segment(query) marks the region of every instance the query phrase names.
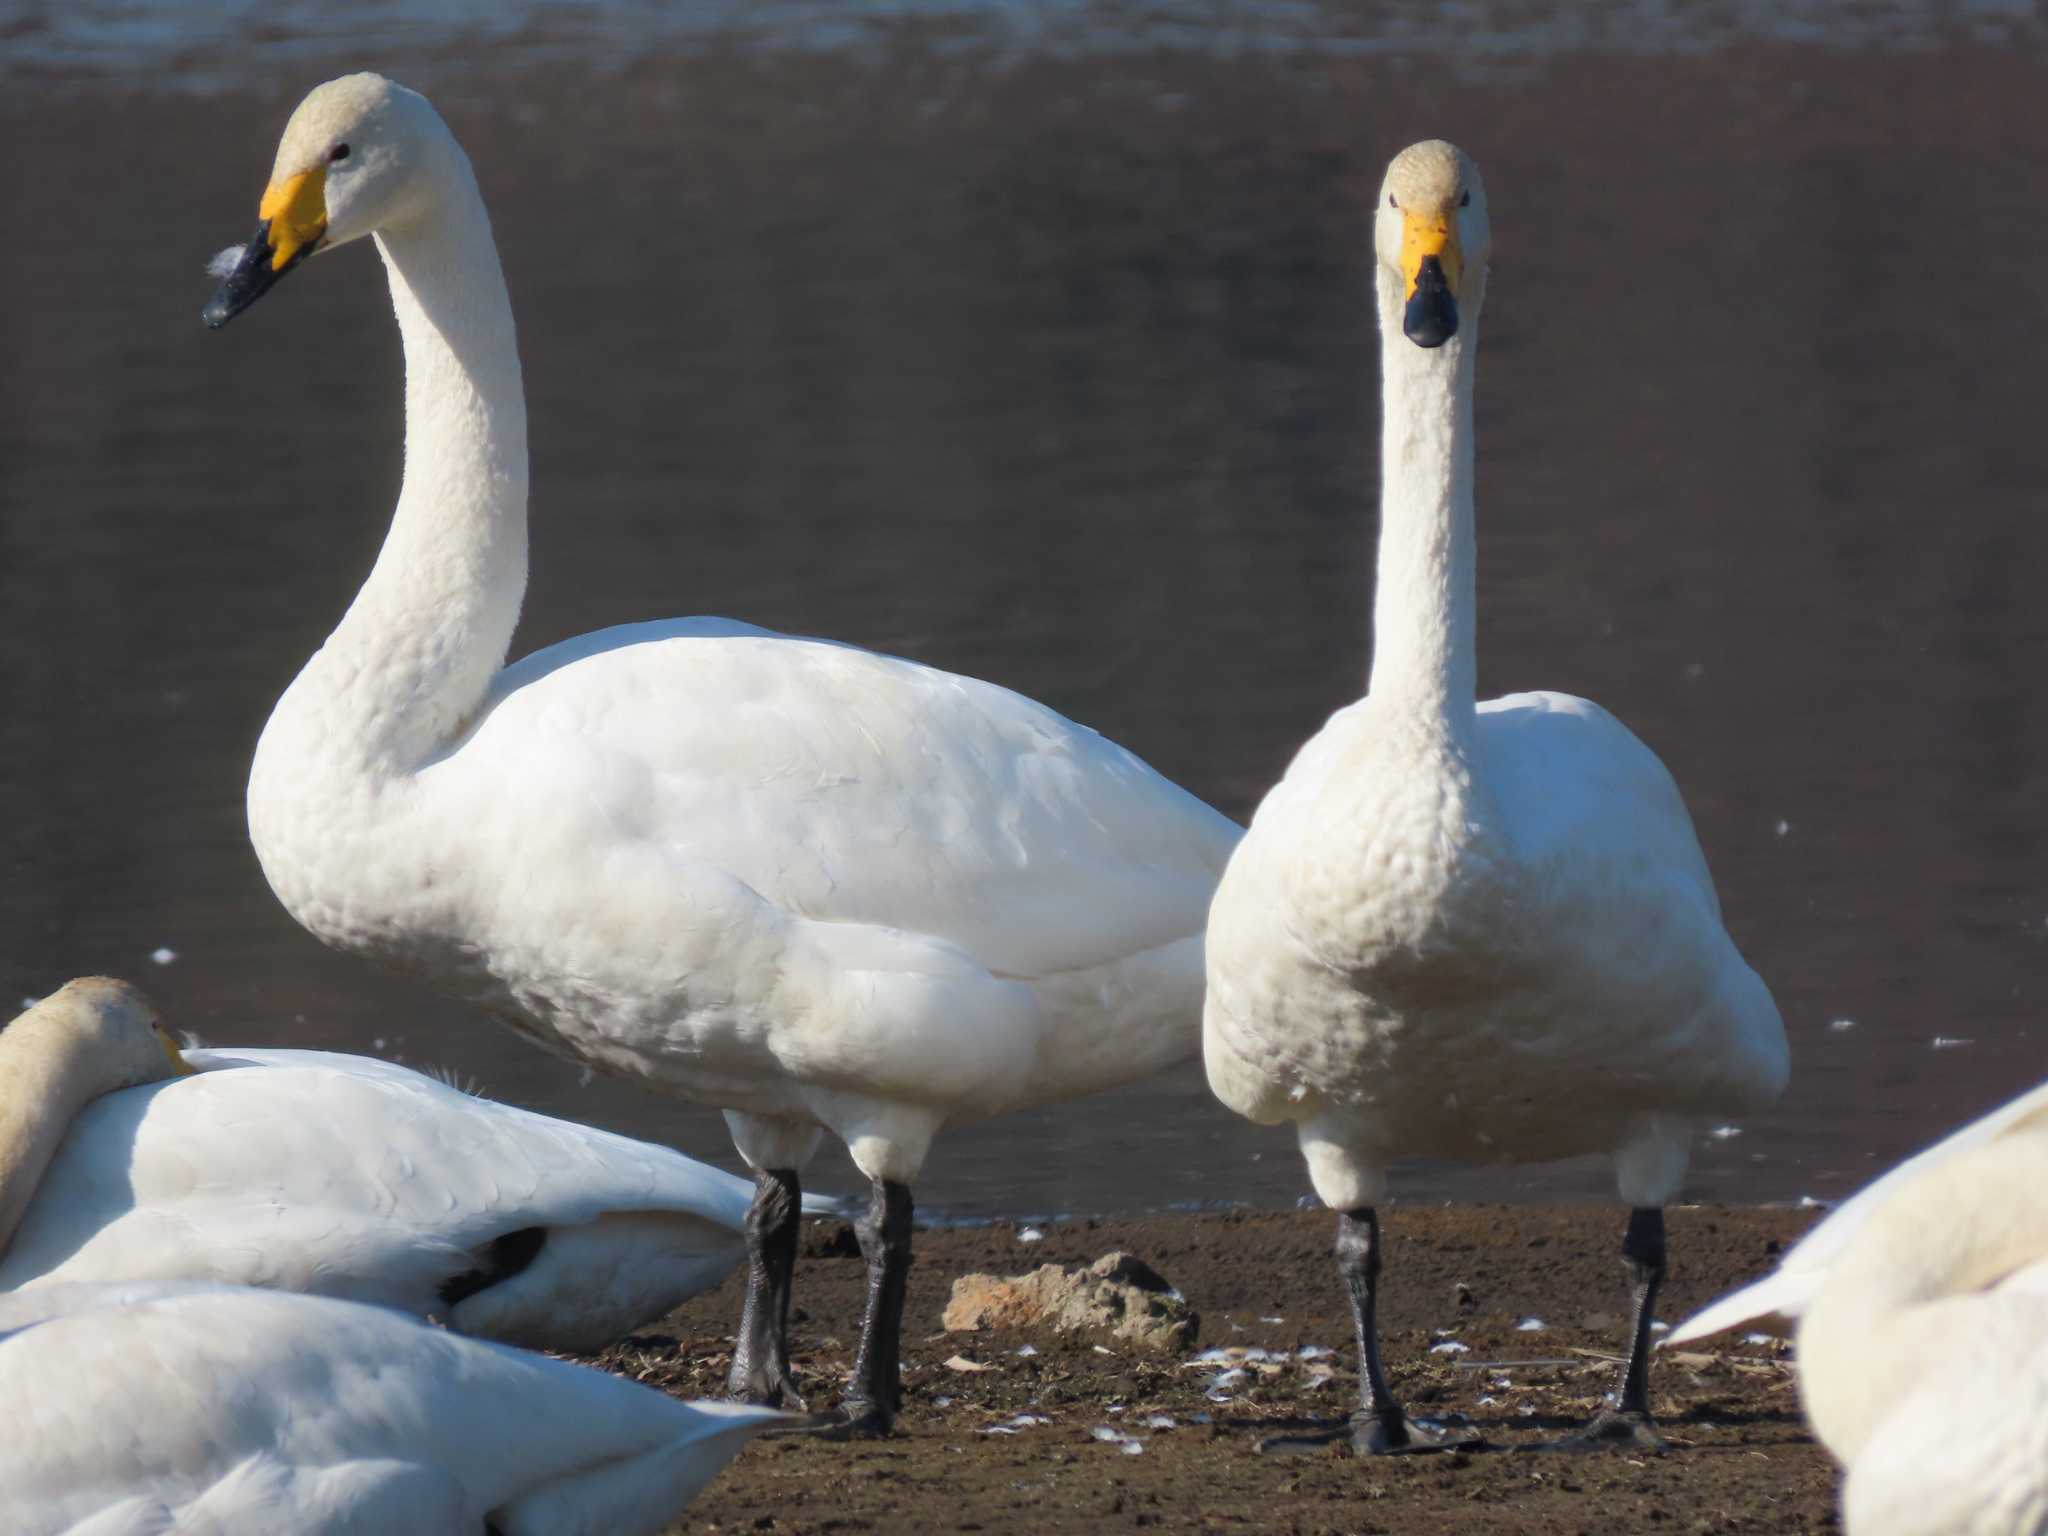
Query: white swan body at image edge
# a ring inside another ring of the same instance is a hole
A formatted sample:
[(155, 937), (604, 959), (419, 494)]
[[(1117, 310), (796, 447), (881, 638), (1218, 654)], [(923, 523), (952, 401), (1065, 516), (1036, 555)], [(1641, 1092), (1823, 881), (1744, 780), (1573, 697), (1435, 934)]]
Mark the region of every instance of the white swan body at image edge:
[(1790, 1249), (1771, 1273), (1709, 1304), (1674, 1328), (1662, 1341), (1667, 1347), (1695, 1341), (1739, 1327), (1781, 1334), (1789, 1332), (1824, 1284), (1830, 1264), (1876, 1210), (1909, 1182), (1949, 1159), (2008, 1134), (2032, 1133), (2048, 1120), (2048, 1084), (2043, 1084), (1991, 1111), (1895, 1167), (1831, 1211)]
[[(39, 1175), (12, 1237), (0, 1236), (0, 1290), (91, 1281), (203, 1281), (313, 1292), (393, 1306), (481, 1336), (552, 1349), (596, 1349), (717, 1284), (743, 1255), (749, 1184), (671, 1150), (470, 1096), (432, 1078), (383, 1061), (314, 1051), (185, 1049), (182, 1062), (197, 1072), (99, 1094), (75, 1110)], [(75, 984), (38, 1007), (45, 1012), (105, 987), (147, 1009), (139, 993), (114, 983)], [(0, 1034), (0, 1050), (18, 1058), (32, 1012)]]
[(599, 1371), (436, 1330), (392, 1311), (332, 1299), (233, 1288), (136, 1284), (64, 1286), (0, 1297), (0, 1392), (21, 1408), (0, 1440), (0, 1527), (13, 1536), (153, 1536), (183, 1530), (230, 1536), (436, 1536), (493, 1529), (505, 1536), (654, 1536), (776, 1414), (727, 1404), (687, 1404)]
[(2048, 1536), (2048, 1127), (2037, 1108), (1988, 1137), (1915, 1160), (1879, 1185), (1827, 1262), (1798, 1322), (1797, 1359), (1801, 1401), (1818, 1438), (1848, 1470), (1842, 1502), (1849, 1536)]

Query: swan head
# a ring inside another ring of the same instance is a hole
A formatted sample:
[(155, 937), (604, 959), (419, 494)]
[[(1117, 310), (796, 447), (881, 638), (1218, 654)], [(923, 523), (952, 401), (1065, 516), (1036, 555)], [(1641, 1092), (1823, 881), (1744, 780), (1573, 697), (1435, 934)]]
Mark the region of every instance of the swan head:
[(443, 174), (462, 153), (427, 98), (378, 75), (361, 72), (317, 86), (291, 115), (278, 148), (255, 234), (246, 246), (221, 253), (213, 269), (224, 281), (202, 313), (209, 328), (225, 325), (311, 255), (420, 216), (434, 205)]
[(1438, 349), (1459, 332), (1461, 306), (1469, 320), (1476, 315), (1482, 297), (1490, 248), (1490, 232), (1484, 188), (1476, 165), (1462, 150), (1444, 140), (1428, 140), (1404, 148), (1389, 164), (1380, 192), (1375, 223), (1375, 244), (1383, 293), (1391, 291), (1400, 310), (1402, 335), (1419, 348)]
[(89, 1063), (90, 1074), (102, 1093), (154, 1082), (195, 1071), (160, 1022), (156, 1009), (137, 987), (111, 978), (91, 977), (72, 980), (6, 1025), (5, 1036), (20, 1039), (36, 1037), (49, 1052)]

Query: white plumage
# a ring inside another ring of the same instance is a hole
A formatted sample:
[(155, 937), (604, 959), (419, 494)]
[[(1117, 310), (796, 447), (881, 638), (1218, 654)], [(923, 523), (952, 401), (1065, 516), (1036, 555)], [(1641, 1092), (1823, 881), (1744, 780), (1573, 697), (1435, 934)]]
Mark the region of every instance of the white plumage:
[(2038, 1090), (1991, 1116), (1889, 1175), (1833, 1219), (1832, 1252), (1805, 1273), (1820, 1275), (1799, 1323), (1797, 1352), (1801, 1398), (1817, 1435), (1848, 1471), (1842, 1499), (1849, 1536), (2044, 1536), (2048, 1531), (2048, 1130)]
[[(286, 127), (257, 240), (206, 313), (225, 324), (304, 253), (374, 234), (387, 267), (406, 354), (406, 477), (383, 552), (347, 615), (281, 699), (262, 735), (248, 786), (251, 836), (269, 883), (298, 921), (330, 944), (418, 973), (572, 1058), (726, 1109), (740, 1150), (760, 1174), (754, 1295), (769, 1316), (788, 1303), (781, 1267), (795, 1182), (823, 1127), (843, 1139), (877, 1190), (863, 1245), (882, 1268), (861, 1360), (894, 1376), (889, 1338), (907, 1256), (910, 1181), (942, 1125), (1139, 1079), (1197, 1049), (1206, 903), (1239, 829), (1110, 742), (1005, 689), (859, 650), (708, 618), (630, 626), (572, 640), (502, 669), (526, 578), (526, 416), (512, 318), (486, 214), (467, 160), (425, 99), (374, 76), (351, 76), (313, 91)], [(757, 1336), (750, 1323), (734, 1386), (772, 1401), (788, 1389), (780, 1359), (749, 1377), (761, 1351), (781, 1352), (779, 1321)], [(894, 1380), (856, 1397), (886, 1421)]]
[(1709, 1304), (1672, 1330), (1662, 1342), (1667, 1346), (1693, 1342), (1740, 1326), (1784, 1333), (1801, 1318), (1825, 1282), (1832, 1263), (1875, 1213), (1912, 1181), (1968, 1151), (2007, 1135), (2036, 1134), (2048, 1127), (2048, 1084), (2044, 1084), (1975, 1120), (1886, 1173), (1839, 1206), (1800, 1239), (1771, 1273)]
[[(10, 1238), (0, 1226), (0, 1290), (110, 1281), (205, 1281), (316, 1293), (392, 1306), (484, 1337), (549, 1349), (596, 1349), (718, 1282), (742, 1255), (748, 1185), (670, 1150), (469, 1096), (416, 1072), (381, 1061), (312, 1051), (191, 1049), (182, 1058), (196, 1073), (121, 1088), (89, 1062), (66, 1076), (78, 1091), (5, 1107), (49, 1151), (48, 1159), (0, 1157), (0, 1204), (26, 1207)], [(101, 1037), (89, 1050), (102, 1066), (114, 1060), (106, 1032), (147, 1029), (154, 1016), (145, 999), (123, 983), (75, 981), (0, 1033), (0, 1060), (13, 1093), (32, 1092), (42, 1067), (75, 1040)]]
[(1369, 1335), (1378, 1266), (1376, 1206), (1393, 1159), (1416, 1154), (1488, 1163), (1612, 1153), (1623, 1197), (1638, 1209), (1624, 1251), (1637, 1273), (1638, 1329), (1622, 1403), (1632, 1438), (1647, 1438), (1639, 1356), (1664, 1256), (1660, 1207), (1678, 1191), (1699, 1117), (1768, 1103), (1786, 1081), (1786, 1039), (1773, 1000), (1726, 935), (1706, 865), (1677, 788), (1655, 755), (1598, 705), (1556, 693), (1525, 693), (1475, 704), (1472, 387), (1490, 232), (1478, 171), (1455, 147), (1432, 141), (1404, 151), (1389, 168), (1376, 224), (1386, 420), (1373, 672), (1367, 697), (1335, 714), (1262, 803), (1217, 892), (1209, 923), (1204, 1049), (1209, 1082), (1223, 1102), (1258, 1122), (1293, 1121), (1318, 1195), (1340, 1213), (1340, 1257), (1369, 1347), (1363, 1448), (1396, 1450), (1419, 1440), (1385, 1391)]
[(225, 1536), (436, 1536), (493, 1529), (505, 1536), (654, 1536), (752, 1437), (781, 1416), (730, 1404), (687, 1404), (598, 1371), (439, 1331), (390, 1311), (324, 1298), (211, 1286), (65, 1286), (0, 1298), (0, 1393), (19, 1407), (0, 1439), (0, 1526), (12, 1536), (156, 1536), (173, 1531)]

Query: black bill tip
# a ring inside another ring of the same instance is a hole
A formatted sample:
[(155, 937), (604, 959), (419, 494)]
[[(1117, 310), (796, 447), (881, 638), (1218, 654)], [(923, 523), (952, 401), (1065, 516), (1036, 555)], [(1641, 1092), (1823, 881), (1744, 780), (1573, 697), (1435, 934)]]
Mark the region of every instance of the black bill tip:
[(1403, 317), (1403, 334), (1414, 343), (1426, 349), (1441, 347), (1457, 333), (1458, 319), (1456, 301), (1450, 290), (1439, 259), (1433, 255), (1422, 260), (1413, 292), (1408, 300)]
[(202, 311), (202, 319), (208, 328), (219, 329), (256, 301), (311, 251), (312, 242), (301, 246), (281, 270), (273, 267), (274, 247), (269, 237), (270, 224), (267, 220), (260, 224), (238, 260)]

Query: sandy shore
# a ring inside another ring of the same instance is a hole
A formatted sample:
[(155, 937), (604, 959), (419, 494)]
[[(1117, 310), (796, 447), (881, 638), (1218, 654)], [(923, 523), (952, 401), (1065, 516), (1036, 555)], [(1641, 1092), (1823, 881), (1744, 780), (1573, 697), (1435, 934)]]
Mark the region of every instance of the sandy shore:
[[(1659, 1459), (1623, 1453), (1537, 1459), (1513, 1451), (1584, 1421), (1613, 1379), (1626, 1299), (1618, 1253), (1622, 1214), (1613, 1208), (1464, 1206), (1389, 1211), (1383, 1347), (1395, 1388), (1419, 1414), (1466, 1417), (1496, 1451), (1366, 1461), (1337, 1450), (1275, 1458), (1253, 1452), (1262, 1434), (1350, 1408), (1357, 1385), (1348, 1318), (1330, 1261), (1327, 1212), (1175, 1216), (1054, 1226), (1028, 1244), (1012, 1226), (919, 1233), (906, 1320), (906, 1405), (897, 1439), (858, 1445), (785, 1440), (756, 1443), (692, 1508), (676, 1532), (1230, 1530), (1302, 1533), (1728, 1531), (1835, 1530), (1835, 1471), (1803, 1427), (1785, 1347), (1723, 1340), (1710, 1350), (1659, 1357), (1652, 1399), (1673, 1450)], [(1020, 1274), (1042, 1263), (1082, 1263), (1119, 1248), (1150, 1260), (1202, 1313), (1197, 1350), (1233, 1346), (1292, 1355), (1283, 1363), (1253, 1359), (1228, 1389), (1211, 1386), (1221, 1366), (1044, 1336), (941, 1333), (938, 1321), (953, 1278), (973, 1270)], [(1805, 1212), (1697, 1207), (1671, 1213), (1672, 1272), (1659, 1313), (1669, 1320), (1768, 1266), (1813, 1218)], [(808, 1227), (796, 1280), (796, 1362), (815, 1406), (832, 1403), (852, 1357), (863, 1271), (844, 1223), (821, 1221)], [(607, 1356), (610, 1366), (689, 1397), (720, 1388), (741, 1301), (738, 1277)], [(995, 1367), (978, 1373), (947, 1368), (954, 1356)], [(1022, 1413), (1047, 1421), (991, 1434)], [(1135, 1454), (1097, 1428), (1135, 1438)], [(1335, 1351), (1304, 1362), (1304, 1345)]]

